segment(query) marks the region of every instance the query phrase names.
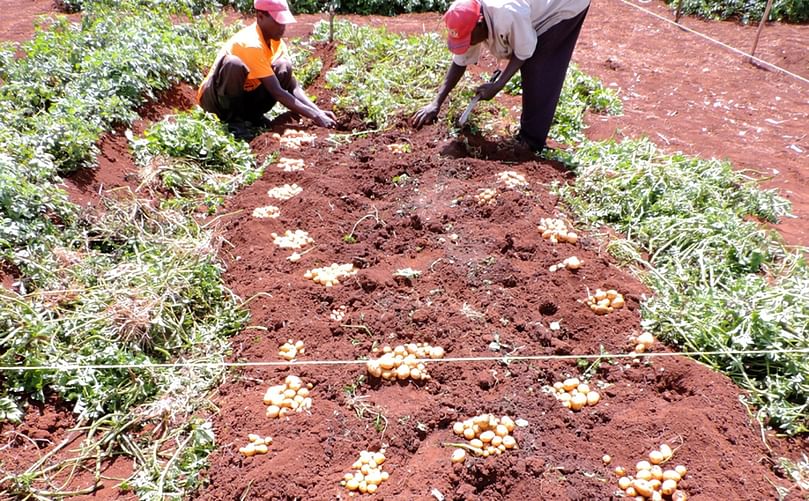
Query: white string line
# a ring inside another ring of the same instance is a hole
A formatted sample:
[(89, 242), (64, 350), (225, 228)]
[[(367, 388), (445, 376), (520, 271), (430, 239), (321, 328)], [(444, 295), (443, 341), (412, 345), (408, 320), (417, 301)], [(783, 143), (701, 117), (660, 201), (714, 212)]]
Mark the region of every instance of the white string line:
[[(58, 364), (31, 366), (0, 366), (0, 372), (15, 371), (53, 370), (59, 372), (66, 372), (84, 369), (101, 370), (128, 369), (228, 368), (253, 367), (285, 367), (308, 366), (349, 365), (366, 365), (369, 359), (354, 359), (352, 360), (316, 360), (270, 361), (220, 362), (186, 362), (151, 364), (99, 364), (95, 365), (67, 364)], [(467, 357), (452, 357), (437, 359), (414, 359), (415, 363), (463, 363), (496, 361), (509, 362), (518, 361), (619, 359), (649, 357), (666, 357), (685, 356), (693, 358), (700, 356), (725, 355), (809, 354), (809, 348), (799, 349), (767, 350), (737, 350), (715, 351), (627, 353), (611, 353), (568, 355), (514, 355)]]
[(760, 63), (794, 78), (806, 84), (809, 84), (809, 79), (803, 77), (777, 65), (749, 54), (743, 51), (731, 46), (700, 32), (669, 19), (645, 8), (635, 4), (627, 0), (619, 0), (622, 2), (679, 28), (701, 37), (713, 43), (721, 46), (731, 51)]

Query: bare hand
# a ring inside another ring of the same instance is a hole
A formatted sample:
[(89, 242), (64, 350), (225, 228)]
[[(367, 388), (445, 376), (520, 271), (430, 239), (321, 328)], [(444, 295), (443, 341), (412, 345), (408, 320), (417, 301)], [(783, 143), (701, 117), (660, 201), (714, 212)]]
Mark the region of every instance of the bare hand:
[(420, 128), (423, 126), (436, 120), (439, 110), (439, 106), (434, 103), (430, 103), (418, 111), (410, 120), (412, 126), (416, 128)]
[(336, 116), (330, 111), (324, 112), (320, 111), (313, 119), (317, 125), (327, 128), (334, 128), (336, 125)]
[(496, 82), (491, 82), (480, 85), (476, 90), (476, 95), (479, 95), (481, 100), (489, 100), (498, 94), (501, 88)]

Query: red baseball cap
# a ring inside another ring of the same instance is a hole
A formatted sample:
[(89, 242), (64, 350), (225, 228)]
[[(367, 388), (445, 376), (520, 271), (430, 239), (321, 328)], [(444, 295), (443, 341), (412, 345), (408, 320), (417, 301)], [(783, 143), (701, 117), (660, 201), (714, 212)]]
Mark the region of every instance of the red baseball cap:
[(286, 0), (254, 0), (254, 9), (268, 12), (277, 23), (285, 25), (295, 23), (296, 21), (290, 10)]
[(443, 17), (446, 26), (448, 30), (448, 38), (447, 42), (449, 50), (455, 54), (464, 54), (469, 48), (471, 44), (471, 35), (473, 30), (481, 18), (481, 8), (479, 0), (455, 0), (450, 6), (448, 10)]

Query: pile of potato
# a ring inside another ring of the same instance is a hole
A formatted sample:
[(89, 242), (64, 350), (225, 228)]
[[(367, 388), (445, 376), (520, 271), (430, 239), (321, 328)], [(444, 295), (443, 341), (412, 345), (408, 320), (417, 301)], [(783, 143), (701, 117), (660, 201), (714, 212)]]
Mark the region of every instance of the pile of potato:
[(496, 203), (497, 193), (496, 189), (492, 188), (486, 188), (479, 191), (474, 197), (478, 205), (490, 205)]
[(294, 159), (285, 157), (281, 157), (278, 161), (278, 165), (282, 170), (284, 172), (292, 172), (303, 171), (305, 166), (304, 160), (300, 159)]
[(266, 411), (266, 416), (272, 418), (284, 417), (294, 411), (298, 412), (310, 409), (312, 405), (312, 399), (309, 395), (312, 387), (311, 383), (304, 385), (302, 381), (298, 376), (290, 375), (285, 378), (284, 384), (280, 385), (271, 386), (266, 392), (263, 399), (264, 404), (269, 406)]
[(262, 437), (256, 434), (249, 434), (248, 437), (249, 443), (245, 446), (240, 448), (238, 452), (246, 457), (250, 457), (256, 455), (268, 454), (268, 448), (272, 443), (272, 438), (268, 436), (266, 437)]
[(311, 270), (307, 270), (304, 274), (304, 278), (311, 280), (315, 283), (324, 285), (326, 287), (331, 287), (340, 283), (340, 280), (356, 274), (357, 270), (351, 263), (343, 264), (334, 263), (326, 267), (316, 268)]
[(541, 218), (537, 228), (541, 233), (543, 239), (549, 240), (551, 243), (564, 242), (575, 244), (578, 239), (578, 235), (568, 227), (564, 220), (552, 218)]
[(625, 304), (623, 295), (614, 290), (610, 290), (604, 291), (600, 289), (596, 289), (594, 293), (588, 296), (587, 301), (590, 308), (598, 315), (604, 315), (613, 312), (614, 310), (622, 308)]
[(305, 230), (295, 229), (297, 230), (286, 230), (283, 235), (279, 235), (276, 233), (271, 233), (275, 245), (281, 248), (290, 249), (299, 249), (314, 242), (314, 241)]
[(382, 348), (383, 354), (380, 358), (367, 361), (367, 371), (371, 376), (389, 380), (399, 380), (412, 379), (417, 381), (431, 379), (425, 365), (417, 360), (422, 359), (440, 359), (444, 357), (444, 349), (439, 346), (432, 346), (426, 343), (411, 343), (404, 345), (399, 345), (393, 348), (386, 346)]
[(305, 347), (304, 346), (304, 342), (300, 340), (296, 342), (290, 339), (279, 348), (279, 356), (282, 358), (290, 361), (296, 358), (298, 354), (304, 354)]
[(386, 146), (388, 150), (394, 153), (400, 154), (409, 153), (412, 148), (410, 144), (404, 143), (394, 143)]
[(342, 322), (345, 317), (347, 310), (346, 306), (340, 306), (340, 307), (333, 309), (330, 314), (330, 320), (337, 322)]
[(505, 185), (508, 189), (523, 188), (527, 188), (529, 185), (524, 175), (521, 174), (514, 171), (504, 171), (497, 174), (497, 180)]
[[(491, 414), (481, 414), (465, 421), (461, 421), (453, 423), (453, 432), (469, 441), (468, 450), (477, 456), (488, 457), (492, 455), (499, 455), (506, 451), (517, 447), (516, 440), (511, 434), (516, 426), (515, 422), (508, 416), (497, 417)], [(458, 448), (451, 457), (452, 463), (459, 463), (465, 461), (467, 448)]]
[(269, 206), (258, 207), (253, 210), (252, 216), (256, 218), (278, 218), (280, 215), (280, 210), (277, 206), (267, 205)]
[(663, 465), (673, 457), (673, 450), (666, 444), (662, 444), (658, 449), (649, 453), (649, 461), (644, 460), (637, 463), (635, 476), (628, 475), (624, 467), (615, 467), (615, 472), (618, 476), (618, 486), (624, 492), (626, 496), (641, 501), (649, 500), (656, 501), (662, 501), (668, 499), (675, 501), (685, 501), (687, 497), (684, 491), (678, 489), (679, 483), (687, 473), (687, 468), (681, 464), (669, 469), (663, 469)]
[(286, 129), (282, 136), (277, 133), (272, 134), (272, 137), (279, 140), (281, 146), (290, 149), (300, 149), (300, 147), (304, 145), (309, 146), (314, 146), (317, 136), (306, 133), (307, 132), (291, 129)]
[(383, 470), (383, 464), (386, 460), (384, 448), (378, 452), (361, 451), (359, 459), (352, 465), (352, 469), (357, 470), (353, 473), (345, 473), (344, 480), (339, 483), (348, 489), (350, 496), (357, 492), (371, 494), (375, 493), (381, 484), (389, 478), (389, 473)]
[(561, 382), (554, 383), (555, 397), (562, 402), (563, 406), (577, 412), (586, 406), (594, 406), (600, 401), (600, 394), (590, 388), (589, 384), (585, 382), (581, 382), (578, 378), (569, 378)]
[(549, 271), (552, 272), (563, 269), (576, 270), (581, 268), (584, 263), (578, 257), (574, 255), (569, 257), (565, 259), (560, 263), (553, 265), (549, 267)]
[(298, 185), (293, 183), (294, 184), (286, 184), (279, 187), (275, 187), (271, 189), (267, 192), (268, 197), (281, 200), (287, 200), (299, 194), (303, 191), (303, 188)]
[(630, 342), (635, 345), (633, 351), (636, 353), (643, 353), (647, 351), (652, 347), (655, 342), (655, 338), (650, 332), (644, 332), (636, 337), (634, 336), (630, 337)]

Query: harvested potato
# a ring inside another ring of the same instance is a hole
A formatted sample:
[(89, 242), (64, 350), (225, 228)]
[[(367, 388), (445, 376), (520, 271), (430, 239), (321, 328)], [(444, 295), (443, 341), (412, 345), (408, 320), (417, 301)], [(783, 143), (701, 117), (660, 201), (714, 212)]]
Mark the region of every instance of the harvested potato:
[(279, 355), (280, 357), (290, 361), (296, 358), (298, 354), (303, 354), (305, 350), (304, 342), (300, 340), (295, 342), (290, 338), (287, 342), (282, 345), (279, 349)]
[(578, 235), (568, 227), (564, 220), (552, 218), (541, 218), (538, 227), (543, 239), (549, 240), (551, 243), (564, 242), (575, 244), (577, 241)]
[(299, 194), (303, 191), (303, 188), (298, 185), (294, 183), (292, 184), (285, 184), (281, 186), (272, 188), (267, 192), (268, 197), (277, 199), (282, 200), (287, 200)]
[(563, 269), (575, 270), (579, 269), (583, 266), (584, 262), (580, 260), (577, 256), (571, 256), (556, 264), (549, 267), (549, 271), (552, 272)]
[(400, 154), (409, 153), (412, 149), (411, 145), (406, 143), (395, 143), (386, 145), (388, 150), (394, 153)]
[(250, 457), (256, 455), (268, 454), (269, 447), (272, 443), (272, 438), (268, 436), (266, 437), (262, 437), (257, 434), (248, 434), (248, 443), (246, 446), (239, 448), (239, 452), (246, 457)]
[(635, 497), (639, 500), (648, 500), (652, 501), (668, 499), (683, 501), (688, 497), (678, 484), (686, 474), (685, 466), (679, 465), (673, 469), (664, 469), (661, 465), (673, 458), (673, 450), (666, 444), (662, 444), (658, 449), (650, 452), (647, 460), (641, 460), (636, 465), (636, 472), (634, 476), (628, 475), (624, 467), (616, 467), (615, 471), (618, 476), (618, 487), (628, 496)]
[(312, 405), (312, 399), (310, 396), (311, 384), (304, 385), (302, 381), (298, 376), (290, 375), (285, 378), (284, 384), (272, 386), (266, 391), (263, 400), (264, 404), (268, 406), (266, 412), (266, 416), (270, 418), (276, 418), (283, 417), (289, 414), (293, 411), (299, 412), (310, 409)]
[(497, 174), (497, 181), (504, 184), (509, 189), (513, 189), (517, 188), (524, 189), (528, 188), (529, 184), (524, 175), (513, 171), (502, 171)]
[(314, 146), (317, 136), (302, 131), (291, 129), (284, 130), (283, 136), (277, 133), (272, 134), (272, 137), (279, 140), (281, 146), (288, 149), (299, 149), (303, 146)]
[(273, 238), (273, 243), (277, 246), (284, 249), (298, 249), (315, 242), (309, 235), (308, 232), (298, 229), (294, 230), (286, 230), (282, 236), (274, 232), (270, 234)]
[(430, 376), (424, 363), (417, 360), (424, 359), (439, 359), (444, 357), (444, 349), (439, 346), (432, 346), (426, 343), (409, 343), (405, 345), (399, 345), (394, 347), (386, 346), (382, 347), (383, 354), (380, 358), (369, 360), (366, 365), (368, 372), (371, 376), (389, 380), (399, 379), (429, 380)]
[(252, 215), (253, 217), (262, 219), (269, 218), (273, 219), (279, 217), (281, 213), (279, 208), (275, 206), (269, 205), (267, 206), (257, 207), (253, 210)]
[(598, 315), (605, 315), (623, 307), (625, 303), (622, 295), (614, 290), (604, 291), (600, 289), (597, 289), (593, 294), (589, 295), (586, 301), (590, 308)]
[(590, 388), (589, 384), (585, 383), (574, 377), (566, 379), (563, 381), (554, 383), (552, 392), (557, 399), (561, 402), (563, 406), (577, 412), (587, 406), (595, 406), (600, 400), (600, 394)]
[(284, 157), (280, 157), (277, 163), (283, 172), (294, 172), (303, 171), (305, 167), (305, 163), (303, 159), (295, 159)]
[[(453, 463), (465, 461), (467, 452), (479, 457), (487, 457), (491, 455), (499, 455), (506, 451), (518, 447), (515, 438), (510, 434), (516, 426), (516, 422), (507, 416), (497, 417), (491, 414), (482, 414), (466, 420), (454, 423), (452, 427), (453, 433), (468, 440), (469, 444), (452, 444), (459, 448), (453, 454), (451, 459)], [(463, 453), (457, 451), (464, 451)]]
[(311, 280), (315, 283), (330, 287), (340, 283), (340, 280), (356, 274), (357, 270), (351, 263), (343, 264), (333, 263), (327, 267), (316, 268), (311, 270), (307, 270), (304, 274), (304, 278)]
[(357, 471), (350, 473), (346, 473), (343, 480), (339, 483), (349, 491), (349, 495), (353, 495), (356, 491), (362, 494), (371, 494), (375, 493), (383, 482), (389, 479), (389, 472), (383, 470), (383, 464), (386, 460), (384, 448), (378, 452), (373, 452), (365, 450), (360, 452), (360, 458), (352, 465), (352, 469)]
[(491, 205), (496, 203), (497, 195), (496, 189), (492, 188), (486, 188), (479, 191), (474, 197), (478, 205)]
[(655, 338), (650, 332), (644, 332), (637, 336), (631, 336), (629, 339), (630, 343), (634, 345), (634, 353), (643, 353), (648, 351), (652, 347), (655, 342)]

